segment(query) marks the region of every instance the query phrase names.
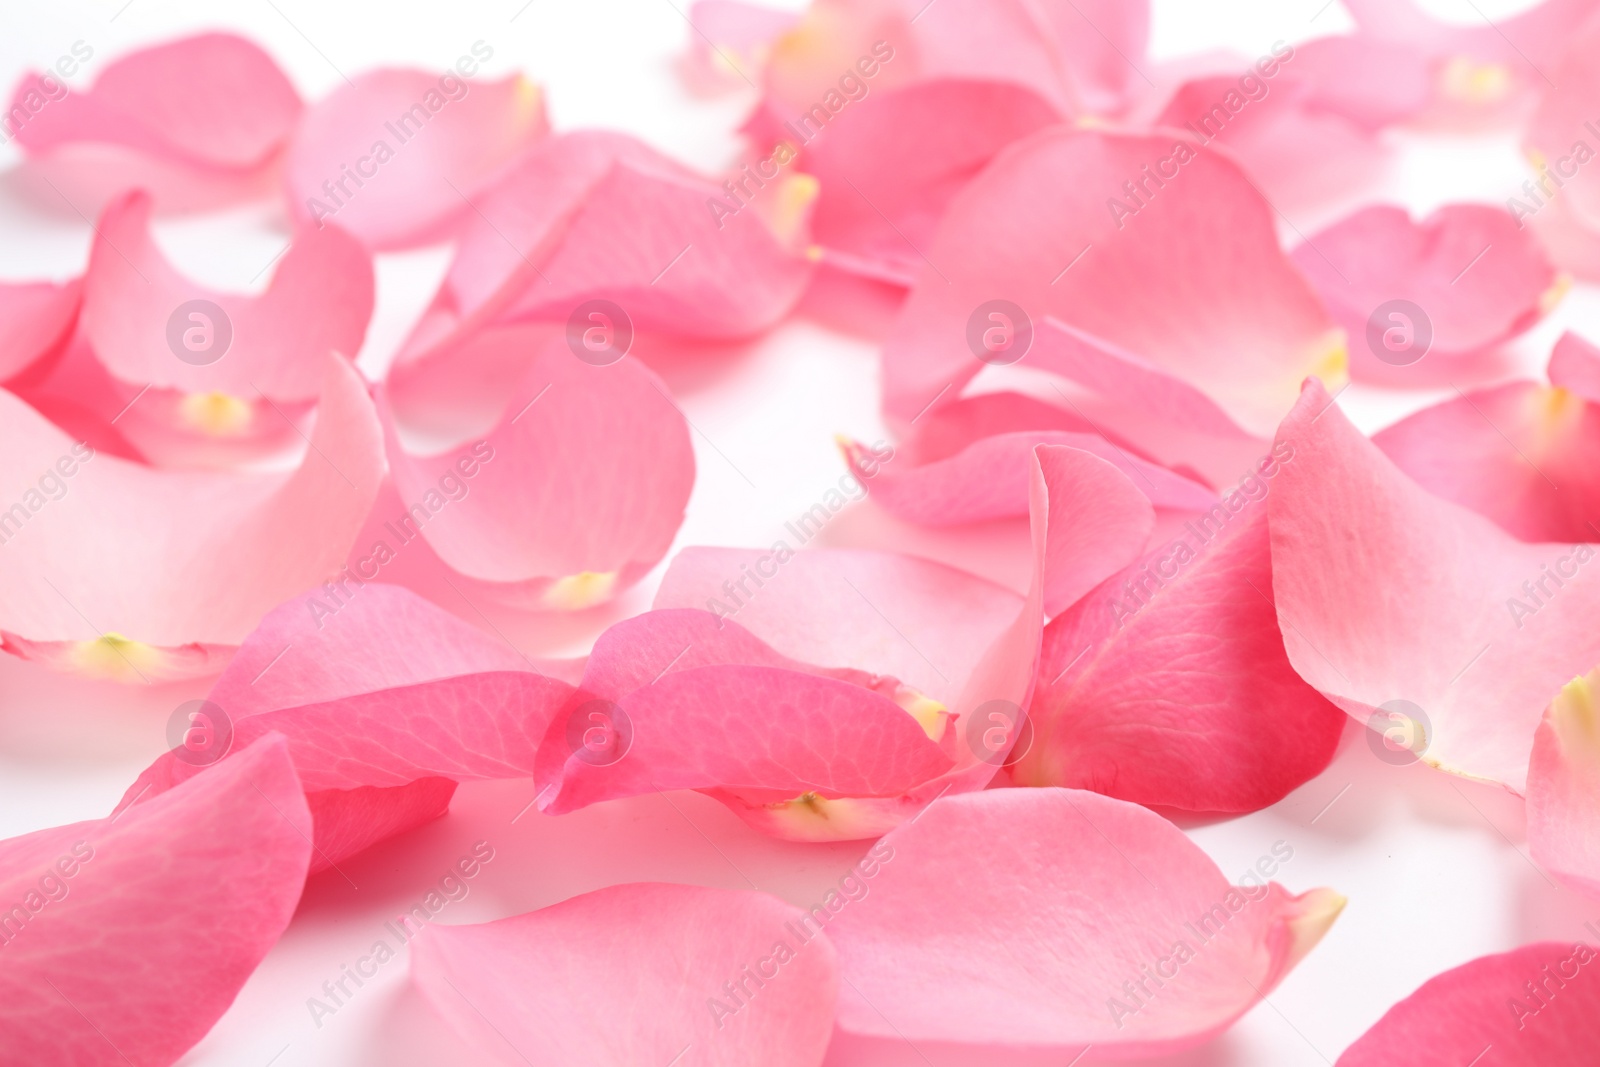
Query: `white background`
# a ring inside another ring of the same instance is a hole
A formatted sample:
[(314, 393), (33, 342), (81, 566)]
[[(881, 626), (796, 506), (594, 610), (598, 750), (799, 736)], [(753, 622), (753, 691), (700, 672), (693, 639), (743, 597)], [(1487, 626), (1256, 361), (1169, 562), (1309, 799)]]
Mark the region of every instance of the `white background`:
[[(762, 889), (808, 904), (854, 860), (861, 846), (794, 846), (757, 837), (714, 802), (690, 793), (603, 805), (556, 820), (525, 809), (534, 791), (527, 780), (464, 785), (447, 818), (361, 855), (312, 880), (293, 924), (217, 1027), (182, 1063), (293, 1067), (463, 1063), (468, 1056), (406, 989), (404, 957), (388, 964), (345, 1008), (315, 1027), (306, 1004), (480, 838), (497, 854), (440, 920), (474, 923), (519, 913), (612, 883), (654, 879)], [(1330, 1063), (1388, 1007), (1431, 975), (1477, 956), (1540, 939), (1577, 940), (1600, 907), (1552, 886), (1527, 858), (1521, 801), (1507, 793), (1426, 770), (1380, 764), (1352, 724), (1334, 766), (1275, 807), (1244, 817), (1185, 827), (1233, 879), (1281, 839), (1295, 850), (1277, 878), (1294, 892), (1326, 884), (1349, 896), (1349, 907), (1326, 939), (1271, 996), (1221, 1039), (1168, 1063), (1289, 1067)], [(627, 130), (688, 163), (712, 171), (733, 157), (749, 93), (699, 99), (684, 88), (674, 68), (689, 39), (684, 0), (545, 0), (435, 4), (244, 0), (228, 5), (147, 0), (39, 4), (0, 0), (0, 84), (8, 91), (25, 70), (45, 68), (81, 38), (96, 55), (69, 84), (83, 89), (108, 60), (132, 48), (204, 29), (232, 27), (265, 45), (309, 100), (373, 65), (444, 68), (481, 39), (495, 50), (483, 77), (520, 70), (545, 87), (555, 129), (595, 126)], [(698, 481), (679, 543), (765, 544), (840, 477), (832, 434), (881, 438), (874, 345), (828, 329), (803, 313), (753, 344), (707, 349), (659, 367), (697, 430)], [(202, 686), (146, 688), (75, 682), (0, 656), (0, 837), (105, 814), (138, 772), (163, 750), (166, 715)], [(1154, 60), (1224, 46), (1255, 57), (1280, 38), (1296, 41), (1349, 28), (1343, 8), (1319, 0), (1155, 0)], [(1502, 201), (1526, 176), (1512, 136), (1460, 139), (1392, 134), (1400, 158), (1385, 195), (1419, 213), (1452, 199)], [(268, 205), (158, 224), (158, 239), (186, 272), (215, 287), (244, 289), (283, 244), (287, 231), (280, 207)], [(0, 147), (0, 278), (66, 278), (81, 272), (92, 231), (72, 207), (31, 200), (9, 174), (18, 154)], [(907, 549), (967, 563), (1019, 585), (1016, 524), (990, 524), (964, 538), (907, 529), (863, 504), (836, 518), (823, 541)], [(379, 373), (438, 281), (448, 249), (378, 258), (378, 308), (360, 364)], [(504, 620), (529, 654), (580, 651), (608, 622), (646, 608), (656, 575), (617, 604), (558, 625)], [(1600, 338), (1600, 301), (1580, 285), (1550, 319), (1517, 346), (1534, 373), (1562, 327), (1577, 325)], [(1367, 431), (1434, 397), (1392, 396), (1354, 386), (1342, 400)], [(1463, 22), (1477, 18), (1468, 0), (1438, 0), (1427, 5)], [(1475, 0), (1493, 18), (1528, 4)], [(1291, 219), (1307, 235), (1338, 212)], [(908, 1049), (883, 1062), (925, 1063)]]

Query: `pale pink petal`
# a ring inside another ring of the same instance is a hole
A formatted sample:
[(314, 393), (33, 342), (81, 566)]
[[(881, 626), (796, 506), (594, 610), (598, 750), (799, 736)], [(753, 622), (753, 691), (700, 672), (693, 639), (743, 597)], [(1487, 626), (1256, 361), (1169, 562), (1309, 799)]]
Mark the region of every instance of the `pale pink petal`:
[[(83, 286), (83, 333), (108, 371), (134, 394), (144, 387), (172, 396), (177, 409), (197, 397), (212, 401), (207, 411), (243, 411), (234, 418), (177, 425), (195, 435), (239, 435), (281, 432), (283, 420), (273, 404), (310, 403), (317, 398), (330, 352), (354, 356), (360, 349), (373, 308), (373, 265), (363, 246), (338, 227), (298, 230), (262, 294), (222, 293), (191, 282), (167, 261), (150, 234), (150, 199), (133, 191), (102, 213)], [(150, 411), (149, 397), (141, 397), (141, 411)]]
[(1373, 442), (1404, 472), (1433, 494), (1479, 512), (1522, 541), (1600, 541), (1600, 531), (1590, 523), (1600, 520), (1600, 470), (1593, 459), (1600, 450), (1600, 408), (1574, 391), (1527, 382), (1517, 382), (1461, 394), (1419, 411), (1374, 435)]
[(171, 652), (184, 645), (212, 646), (219, 651), (241, 643), (265, 611), (337, 570), (361, 526), (383, 476), (381, 431), (363, 382), (345, 359), (329, 355), (317, 422), (299, 467), (282, 473), (161, 471), (101, 453), (71, 439), (10, 393), (0, 392), (0, 447), (8, 459), (0, 475), (0, 499), (11, 504), (0, 516), (0, 584), (7, 590), (0, 622), (8, 651), (21, 652), (11, 639), (54, 644), (60, 658), (85, 671), (130, 681), (192, 675), (194, 663)]
[(1551, 703), (1535, 735), (1529, 769), (1527, 803), (1529, 847), (1535, 861), (1557, 877), (1592, 896), (1600, 896), (1600, 720), (1597, 716), (1597, 688), (1600, 684), (1600, 669), (1571, 681)]
[[(1513, 198), (1520, 218), (1554, 215), (1558, 210), (1567, 216), (1568, 224), (1592, 233), (1600, 224), (1600, 183), (1587, 165), (1593, 159), (1600, 119), (1595, 110), (1600, 100), (1600, 81), (1591, 58), (1600, 39), (1600, 14), (1596, 15), (1563, 40), (1559, 63), (1553, 55), (1547, 62), (1548, 84), (1542, 79), (1538, 86), (1543, 95), (1527, 127), (1522, 144), (1540, 175)], [(1600, 8), (1590, 2), (1589, 11), (1600, 12)]]
[(1294, 897), (1275, 883), (1263, 883), (1278, 864), (1263, 868), (1252, 885), (1236, 886), (1177, 828), (1145, 808), (1083, 791), (1048, 788), (992, 791), (942, 798), (880, 842), (870, 855), (879, 862), (865, 897), (847, 903), (823, 925), (839, 953), (842, 984), (837, 1022), (842, 1031), (884, 1040), (1061, 1050), (1064, 1062), (1088, 1046), (1123, 1057), (1159, 1054), (1195, 1045), (1219, 1033), (1271, 990), (1326, 932), (1345, 902), (1325, 888)]
[(368, 72), (339, 87), (309, 110), (297, 130), (286, 161), (287, 195), (292, 216), (301, 224), (336, 223), (375, 249), (394, 249), (440, 238), (456, 223), (473, 215), (472, 200), (493, 182), (522, 151), (546, 134), (548, 127), (541, 90), (518, 74), (490, 82), (457, 74), (481, 60), (462, 56), (457, 68), (438, 73), (416, 70), (385, 69)]
[(0, 284), (0, 383), (16, 383), (23, 373), (32, 369), (31, 379), (47, 368), (36, 366), (37, 362), (63, 349), (77, 321), (82, 287), (79, 280), (63, 283)]
[(529, 1067), (623, 1067), (675, 1063), (690, 1067), (760, 1064), (764, 1067), (818, 1067), (829, 1042), (838, 990), (837, 954), (827, 938), (806, 927), (807, 912), (763, 894), (695, 886), (645, 883), (616, 886), (575, 897), (534, 912), (480, 925), (429, 925), (412, 946), (412, 980), (430, 1006), (483, 1056)]
[[(884, 351), (886, 408), (906, 421), (943, 397), (947, 404), (986, 362), (1028, 362), (1027, 341), (1039, 344), (1047, 316), (1198, 389), (1247, 434), (1265, 435), (1291, 405), (1299, 380), (1309, 372), (1339, 373), (1344, 359), (1335, 329), (1309, 288), (1279, 250), (1271, 209), (1235, 164), (1218, 153), (1201, 151), (1186, 134), (1135, 135), (1055, 128), (1012, 145), (955, 197), (931, 246), (926, 264)], [(1108, 201), (1106, 191), (1139, 179), (1149, 199)], [(1171, 172), (1146, 178), (1143, 167)]]
[(0, 995), (8, 1023), (0, 1034), (0, 1056), (10, 1063), (171, 1064), (206, 1034), (289, 923), (301, 893), (310, 853), (310, 818), (282, 739), (268, 738), (197, 780), (116, 817), (64, 826), (0, 843), (0, 899), (11, 907), (0, 952)]
[[(458, 781), (531, 776), (545, 727), (572, 694), (572, 686), (542, 672), (545, 666), (400, 587), (363, 581), (346, 571), (315, 593), (294, 599), (269, 612), (242, 645), (207, 697), (231, 725), (230, 746), (214, 758), (223, 758), (267, 734), (284, 735), (315, 817), (317, 851), (311, 870), (320, 870), (382, 838), (442, 814)], [(127, 792), (122, 807), (141, 803), (198, 773), (213, 760), (173, 751), (158, 759)]]
[(1559, 543), (1523, 544), (1475, 513), (1426, 493), (1362, 437), (1313, 380), (1279, 432), (1277, 447), (1289, 449), (1269, 495), (1274, 597), (1290, 661), (1301, 676), (1363, 724), (1369, 723), (1432, 766), (1523, 790), (1533, 735), (1543, 710), (1564, 682), (1600, 661), (1600, 632), (1588, 622), (1600, 609), (1600, 568), (1590, 568), (1594, 547)]
[(1525, 332), (1548, 311), (1566, 288), (1532, 234), (1502, 208), (1477, 204), (1447, 204), (1417, 223), (1402, 208), (1378, 205), (1363, 209), (1309, 238), (1291, 254), (1348, 335), (1356, 376), (1380, 380), (1395, 378), (1397, 370), (1425, 358), (1435, 362), (1473, 355)]
[(794, 13), (735, 0), (697, 0), (688, 11), (693, 32), (690, 39), (692, 63), (689, 72), (693, 80), (710, 86), (735, 88), (755, 83), (760, 76), (774, 42), (795, 24), (799, 16)]
[(440, 405), (431, 385), (437, 381), (444, 396), (462, 392), (460, 366), (498, 360), (517, 375), (487, 399), (498, 408), (497, 419), (475, 440), (432, 455), (408, 454), (385, 407), (390, 456), (396, 488), (410, 510), (394, 519), (395, 537), (406, 541), (419, 533), (447, 564), (485, 594), (526, 608), (553, 610), (584, 608), (605, 600), (633, 583), (664, 557), (682, 521), (696, 471), (688, 425), (655, 373), (628, 356), (598, 365), (576, 355), (561, 332), (527, 326), (489, 330), (473, 340), (474, 351), (422, 362), (396, 381), (397, 401)]
[(1585, 969), (1594, 965), (1595, 951), (1582, 943), (1542, 942), (1495, 955), (1484, 956), (1433, 977), (1393, 1007), (1339, 1058), (1337, 1067), (1449, 1067), (1478, 1059), (1505, 1067), (1547, 1067), (1588, 1062), (1600, 1037), (1600, 984), (1590, 981)]
[(541, 319), (568, 325), (577, 337), (594, 324), (590, 301), (611, 301), (604, 326), (618, 349), (625, 351), (634, 331), (710, 337), (742, 337), (770, 327), (796, 303), (812, 271), (804, 252), (805, 219), (815, 183), (787, 175), (746, 211), (721, 184), (690, 171), (629, 136), (587, 130), (550, 138), (528, 152), (494, 188), (477, 199), (445, 283), (402, 356), (403, 363), (451, 346), (494, 322)]
[[(11, 127), (19, 144), (33, 154), (84, 142), (118, 145), (192, 167), (247, 171), (268, 164), (282, 150), (301, 112), (301, 101), (281, 69), (255, 43), (235, 35), (211, 32), (130, 53), (102, 69), (88, 93), (71, 93), (56, 76), (61, 70), (27, 77), (12, 96)], [(93, 56), (92, 46), (84, 56), (80, 41), (69, 57), (81, 61)], [(18, 123), (15, 110), (20, 107), (27, 118)]]
[(1547, 369), (1548, 378), (1553, 386), (1568, 390), (1590, 402), (1600, 403), (1600, 349), (1577, 334), (1569, 331), (1563, 333), (1554, 346)]
[(1252, 811), (1275, 802), (1328, 766), (1337, 748), (1346, 717), (1296, 674), (1286, 655), (1271, 596), (1272, 571), (1264, 497), (1282, 465), (1269, 455), (1249, 483), (1185, 525), (1179, 535), (1109, 580), (1046, 628), (1039, 683), (1029, 713), (1035, 741), (1014, 772), (1019, 783), (1080, 787), (1146, 805), (1197, 811)]

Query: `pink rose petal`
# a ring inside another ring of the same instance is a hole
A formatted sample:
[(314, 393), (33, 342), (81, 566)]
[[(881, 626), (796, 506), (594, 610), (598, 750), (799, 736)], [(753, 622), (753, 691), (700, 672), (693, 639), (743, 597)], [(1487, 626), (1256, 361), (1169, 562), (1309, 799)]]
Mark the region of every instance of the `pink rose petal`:
[(1589, 895), (1600, 897), (1600, 721), (1597, 717), (1596, 687), (1600, 685), (1600, 669), (1570, 681), (1551, 703), (1535, 735), (1529, 770), (1527, 800), (1529, 846), (1534, 859), (1553, 874)]
[(80, 281), (75, 280), (63, 284), (41, 283), (17, 284), (0, 284), (0, 383), (18, 384), (17, 380), (32, 367), (35, 377), (45, 368), (36, 366), (40, 361), (62, 349), (77, 322), (82, 288)]

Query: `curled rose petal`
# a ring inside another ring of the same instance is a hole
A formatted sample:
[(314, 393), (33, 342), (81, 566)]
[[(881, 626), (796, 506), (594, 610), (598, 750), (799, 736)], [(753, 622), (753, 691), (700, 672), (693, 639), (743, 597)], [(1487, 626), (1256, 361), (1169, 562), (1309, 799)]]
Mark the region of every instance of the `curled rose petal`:
[(443, 814), (458, 781), (531, 776), (546, 724), (572, 693), (572, 687), (547, 673), (553, 665), (536, 662), (401, 587), (361, 581), (347, 570), (317, 592), (291, 600), (270, 612), (240, 648), (207, 697), (206, 712), (227, 726), (226, 742), (206, 737), (161, 756), (128, 790), (121, 808), (146, 802), (264, 735), (284, 736), (315, 819), (314, 873), (381, 839)]
[(0, 931), (0, 991), (9, 1024), (0, 1032), (0, 1056), (12, 1063), (109, 1063), (172, 1064), (211, 1028), (285, 929), (299, 900), (308, 864), (310, 818), (282, 738), (267, 737), (212, 772), (120, 816), (68, 825), (0, 842), (0, 907), (7, 909)]
[[(1379, 205), (1362, 209), (1308, 239), (1290, 254), (1349, 336), (1355, 376), (1371, 380), (1406, 381), (1401, 372), (1429, 355), (1432, 360), (1410, 372), (1411, 376), (1479, 354), (1525, 332), (1556, 304), (1571, 282), (1559, 277), (1531, 232), (1501, 208), (1475, 204), (1447, 204), (1417, 223), (1402, 208)], [(1440, 374), (1455, 374), (1453, 367), (1440, 367)]]
[[(1402, 470), (1430, 492), (1482, 514), (1519, 539), (1532, 542), (1600, 540), (1600, 476), (1593, 459), (1600, 446), (1600, 407), (1575, 390), (1529, 382), (1514, 382), (1458, 395), (1415, 413), (1374, 435), (1373, 442)], [(1553, 381), (1562, 373), (1553, 356), (1550, 373)]]
[(541, 90), (518, 74), (494, 81), (474, 80), (482, 42), (443, 74), (415, 70), (385, 69), (364, 73), (340, 86), (308, 111), (294, 136), (285, 167), (290, 211), (299, 224), (336, 223), (378, 251), (401, 248), (442, 237), (454, 223), (473, 215), (472, 203), (520, 153), (548, 132)]
[(684, 885), (628, 884), (580, 895), (534, 912), (478, 925), (429, 925), (412, 948), (411, 980), (431, 1007), (482, 1054), (542, 1067), (580, 1063), (597, 1067), (635, 1067), (640, 1064), (761, 1064), (765, 1067), (819, 1067), (829, 1042), (838, 990), (837, 955), (829, 940), (807, 927), (808, 913), (764, 894)]
[(317, 422), (306, 454), (295, 470), (275, 473), (154, 470), (77, 443), (10, 393), (0, 392), (0, 450), (8, 459), (0, 473), (0, 582), (7, 591), (0, 617), (4, 650), (62, 668), (132, 682), (216, 673), (220, 657), (247, 637), (263, 612), (333, 572), (344, 559), (376, 495), (384, 470), (380, 428), (361, 378), (347, 360), (325, 356), (325, 375)]
[(1264, 497), (1292, 453), (1266, 456), (1241, 488), (1186, 524), (1178, 536), (1110, 579), (1046, 627), (1039, 681), (1029, 713), (1035, 743), (1013, 772), (1019, 783), (1080, 787), (1138, 803), (1194, 811), (1251, 811), (1272, 804), (1326, 768), (1337, 748), (1346, 717), (1296, 674), (1284, 651), (1271, 593), (1272, 571)]
[(1295, 387), (1307, 373), (1341, 373), (1344, 357), (1336, 332), (1307, 285), (1279, 250), (1270, 208), (1234, 163), (1177, 133), (1138, 135), (1052, 128), (1010, 147), (955, 197), (927, 254), (929, 258), (884, 350), (886, 408), (908, 422), (928, 407), (956, 400), (962, 386), (987, 364), (1014, 364), (1042, 341), (1047, 317), (1098, 342), (1102, 361), (1113, 351), (1191, 386), (1247, 435), (1265, 436), (1292, 404)]
[(40, 368), (35, 364), (62, 349), (77, 322), (81, 295), (81, 281), (76, 280), (66, 283), (0, 284), (0, 384), (14, 382), (31, 369), (38, 375)]
[(1535, 735), (1529, 769), (1527, 799), (1529, 847), (1534, 859), (1557, 877), (1592, 896), (1600, 897), (1600, 713), (1600, 669), (1569, 682), (1551, 703)]
[(1539, 1067), (1586, 1062), (1600, 1036), (1600, 986), (1586, 970), (1595, 966), (1596, 951), (1584, 944), (1542, 942), (1495, 955), (1483, 956), (1434, 977), (1393, 1007), (1340, 1057), (1336, 1067), (1443, 1067), (1470, 1062), (1492, 1048), (1493, 1062), (1508, 1067)]
[(1443, 770), (1504, 784), (1518, 793), (1524, 788), (1532, 739), (1542, 711), (1566, 680), (1600, 662), (1600, 633), (1589, 622), (1600, 609), (1600, 568), (1586, 567), (1596, 554), (1591, 544), (1521, 543), (1480, 515), (1427, 493), (1364, 439), (1313, 380), (1280, 430), (1277, 441), (1294, 449), (1268, 496), (1274, 598), (1290, 662), (1304, 679), (1351, 715), (1383, 735), (1381, 755), (1394, 762), (1424, 761)]
[[(619, 351), (588, 360), (561, 333), (546, 327), (520, 326), (487, 330), (450, 358), (426, 361), (395, 382), (396, 400), (443, 408), (461, 388), (459, 366), (481, 367), (491, 363), (508, 368), (506, 388), (492, 395), (498, 415), (476, 440), (432, 454), (411, 455), (402, 443), (389, 404), (383, 403), (394, 482), (408, 510), (386, 526), (402, 541), (419, 534), (473, 588), (502, 601), (537, 610), (577, 610), (601, 603), (635, 582), (662, 559), (681, 525), (696, 473), (688, 424), (653, 371)], [(454, 414), (473, 407), (473, 398), (463, 397)]]
[[(989, 791), (937, 799), (918, 819), (894, 830), (873, 850), (880, 866), (867, 895), (842, 907), (823, 926), (838, 950), (842, 980), (837, 1026), (846, 1034), (879, 1039), (1055, 1050), (1069, 1058), (1087, 1045), (1125, 1057), (1158, 1055), (1198, 1044), (1222, 1031), (1271, 990), (1315, 946), (1339, 914), (1345, 900), (1326, 888), (1295, 896), (1251, 870), (1247, 885), (1231, 886), (1218, 867), (1174, 826), (1145, 808), (1088, 792), (1047, 788)], [(1294, 851), (1281, 843), (1272, 867), (1292, 857)]]

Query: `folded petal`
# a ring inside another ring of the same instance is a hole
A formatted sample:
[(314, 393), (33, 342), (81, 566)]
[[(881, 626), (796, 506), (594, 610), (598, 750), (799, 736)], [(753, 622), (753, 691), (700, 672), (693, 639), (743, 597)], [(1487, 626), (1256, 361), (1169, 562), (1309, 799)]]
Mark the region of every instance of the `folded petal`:
[(412, 980), (430, 1006), (483, 1055), (543, 1067), (580, 1063), (597, 1067), (621, 1067), (677, 1061), (687, 1067), (760, 1063), (766, 1067), (818, 1067), (829, 1042), (838, 987), (837, 956), (827, 938), (803, 931), (807, 912), (763, 894), (684, 885), (629, 884), (587, 893), (540, 910), (487, 924), (426, 927), (412, 947)]
[[(566, 324), (572, 337), (594, 339), (594, 360), (627, 351), (635, 330), (706, 337), (739, 337), (765, 330), (796, 303), (812, 271), (803, 253), (803, 219), (815, 187), (809, 180), (784, 177), (749, 211), (726, 188), (671, 161), (635, 139), (619, 134), (589, 131), (549, 138), (528, 152), (490, 191), (478, 198), (441, 291), (402, 356), (402, 362), (448, 347), (491, 323), (542, 319)], [(746, 186), (746, 197), (765, 183)]]
[(1600, 609), (1600, 569), (1585, 566), (1596, 555), (1592, 544), (1521, 543), (1476, 513), (1430, 495), (1402, 473), (1336, 409), (1318, 383), (1311, 381), (1278, 435), (1278, 447), (1292, 448), (1293, 461), (1284, 463), (1268, 497), (1274, 597), (1290, 661), (1301, 676), (1349, 714), (1379, 730), (1399, 760), (1420, 758), (1432, 766), (1523, 790), (1534, 731), (1545, 707), (1565, 682), (1600, 661), (1600, 635), (1589, 622)]
[(197, 757), (174, 749), (155, 762), (126, 793), (122, 807), (144, 803), (268, 733), (284, 737), (315, 817), (317, 851), (311, 870), (320, 870), (382, 838), (442, 814), (458, 781), (531, 776), (545, 727), (572, 694), (572, 686), (542, 672), (540, 664), (403, 588), (360, 580), (346, 571), (318, 592), (296, 598), (269, 612), (240, 648), (207, 697), (211, 712), (229, 724), (231, 747)]
[(77, 321), (81, 295), (81, 281), (75, 280), (67, 283), (0, 284), (0, 383), (12, 382), (45, 357), (63, 348)]
[(1600, 685), (1600, 669), (1570, 681), (1548, 707), (1535, 735), (1529, 770), (1527, 801), (1529, 847), (1534, 859), (1557, 877), (1592, 896), (1600, 896), (1600, 722), (1597, 689)]
[(1430, 354), (1435, 361), (1474, 355), (1527, 331), (1554, 305), (1566, 288), (1530, 230), (1501, 208), (1476, 204), (1448, 204), (1417, 223), (1402, 208), (1380, 205), (1364, 208), (1310, 238), (1290, 254), (1350, 338), (1356, 375), (1380, 380)]
[(1088, 792), (1051, 788), (990, 791), (938, 799), (916, 820), (894, 830), (873, 851), (881, 863), (868, 895), (845, 906), (824, 925), (838, 952), (842, 980), (837, 1024), (843, 1032), (883, 1039), (1059, 1050), (1069, 1057), (1087, 1045), (1123, 1056), (1149, 1056), (1193, 1046), (1222, 1031), (1272, 989), (1321, 938), (1343, 907), (1343, 898), (1325, 888), (1292, 897), (1278, 884), (1235, 886), (1176, 827), (1144, 808)]
[(97, 357), (121, 386), (119, 411), (106, 412), (107, 418), (132, 415), (123, 429), (140, 439), (165, 429), (171, 436), (190, 439), (197, 449), (213, 442), (260, 441), (270, 445), (284, 438), (287, 412), (302, 414), (317, 397), (330, 351), (353, 357), (362, 344), (375, 299), (371, 259), (358, 241), (336, 227), (300, 229), (277, 265), (267, 289), (259, 295), (217, 292), (198, 285), (175, 270), (156, 245), (149, 230), (150, 197), (134, 191), (108, 207), (100, 220), (84, 284), (83, 330)]
[(207, 1033), (287, 926), (300, 897), (310, 853), (310, 818), (282, 739), (267, 738), (206, 775), (120, 816), (59, 827), (0, 843), (0, 900), (8, 910), (0, 941), (0, 995), (6, 1006), (7, 1026), (0, 1033), (0, 1056), (12, 1063), (110, 1063), (171, 1064)]
[(477, 62), (464, 55), (455, 69), (439, 74), (419, 70), (381, 69), (358, 75), (310, 108), (297, 129), (286, 163), (287, 194), (292, 215), (300, 224), (334, 222), (377, 250), (400, 248), (440, 238), (456, 223), (473, 214), (471, 201), (498, 177), (517, 155), (546, 134), (548, 127), (541, 90), (518, 74), (489, 82), (456, 73)]
[(1392, 1008), (1339, 1058), (1337, 1067), (1442, 1067), (1470, 1062), (1492, 1048), (1493, 1062), (1510, 1067), (1539, 1067), (1586, 1062), (1600, 1036), (1600, 984), (1588, 981), (1583, 969), (1593, 964), (1596, 952), (1585, 944), (1542, 942), (1499, 954), (1480, 957), (1432, 978)]
[(1038, 325), (1049, 317), (1193, 385), (1245, 432), (1263, 437), (1292, 404), (1295, 387), (1308, 372), (1338, 373), (1344, 360), (1336, 332), (1314, 295), (1278, 247), (1271, 210), (1233, 161), (1200, 148), (1188, 134), (1134, 135), (1054, 127), (1009, 147), (955, 197), (927, 254), (928, 260), (885, 348), (885, 405), (892, 414), (907, 421), (932, 405), (957, 399), (961, 387), (987, 363), (1016, 363), (1039, 339)]
[[(250, 170), (271, 162), (283, 148), (301, 113), (301, 100), (278, 65), (252, 41), (230, 34), (211, 32), (132, 52), (103, 68), (89, 93), (72, 94), (52, 74), (28, 76), (13, 93), (12, 114), (20, 107), (27, 117), (12, 130), (19, 144), (32, 155), (83, 142), (124, 146), (144, 154), (198, 168)], [(71, 53), (82, 62), (94, 54), (79, 41)]]
[(1571, 390), (1528, 382), (1516, 382), (1459, 395), (1417, 412), (1374, 435), (1373, 441), (1398, 467), (1431, 493), (1479, 512), (1522, 541), (1600, 541), (1600, 483), (1594, 457), (1600, 449), (1600, 407)]
[(153, 470), (77, 443), (10, 393), (0, 392), (0, 450), (8, 459), (0, 478), (0, 528), (6, 550), (0, 554), (0, 584), (8, 591), (0, 611), (0, 632), (7, 650), (63, 666), (130, 681), (214, 673), (218, 656), (242, 642), (265, 611), (334, 572), (347, 555), (383, 478), (381, 431), (360, 376), (343, 358), (329, 355), (316, 425), (305, 456), (293, 471), (272, 473)]
[(1552, 386), (1568, 390), (1590, 402), (1600, 402), (1600, 349), (1578, 335), (1569, 331), (1560, 337), (1553, 348), (1547, 371)]
[[(447, 564), (485, 594), (529, 609), (560, 610), (590, 607), (627, 588), (663, 559), (682, 522), (696, 472), (688, 424), (656, 375), (641, 363), (623, 355), (599, 364), (575, 355), (565, 336), (548, 328), (522, 326), (487, 331), (473, 340), (472, 351), (420, 364), (396, 381), (397, 400), (439, 405), (433, 382), (463, 376), (457, 365), (492, 360), (516, 367), (517, 377), (492, 396), (498, 415), (477, 440), (427, 456), (407, 453), (387, 404), (383, 406), (395, 486), (410, 509), (388, 526), (404, 541), (419, 533)], [(440, 382), (439, 391), (446, 396), (461, 386)]]

